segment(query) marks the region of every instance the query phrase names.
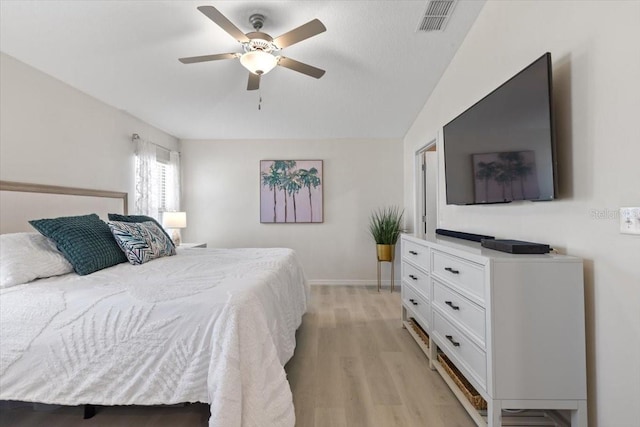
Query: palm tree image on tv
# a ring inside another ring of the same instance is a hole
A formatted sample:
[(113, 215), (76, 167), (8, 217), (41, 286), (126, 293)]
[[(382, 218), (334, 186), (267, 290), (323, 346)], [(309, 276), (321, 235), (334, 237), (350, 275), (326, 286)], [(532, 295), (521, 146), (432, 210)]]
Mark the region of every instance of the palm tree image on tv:
[(539, 190), (535, 162), (535, 153), (531, 151), (514, 151), (509, 152), (473, 154), (474, 182), (475, 203), (492, 203), (519, 200), (539, 199)]
[[(322, 160), (307, 161), (293, 160), (266, 160), (261, 162), (261, 188), (260, 219), (261, 223), (309, 223), (323, 222)], [(309, 203), (300, 203), (300, 192), (307, 199)]]

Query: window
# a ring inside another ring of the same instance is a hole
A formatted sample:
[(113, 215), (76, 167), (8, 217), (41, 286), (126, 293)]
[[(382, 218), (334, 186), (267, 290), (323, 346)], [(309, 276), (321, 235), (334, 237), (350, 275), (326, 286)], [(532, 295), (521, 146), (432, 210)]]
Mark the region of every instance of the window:
[(163, 212), (167, 211), (167, 173), (168, 165), (160, 161), (156, 161), (157, 199), (158, 202), (157, 206), (158, 214), (157, 218), (161, 218)]
[(171, 151), (147, 141), (137, 140), (136, 167), (136, 213), (153, 217), (160, 221), (162, 217), (162, 213), (168, 211), (178, 211), (180, 207), (180, 184), (179, 153)]

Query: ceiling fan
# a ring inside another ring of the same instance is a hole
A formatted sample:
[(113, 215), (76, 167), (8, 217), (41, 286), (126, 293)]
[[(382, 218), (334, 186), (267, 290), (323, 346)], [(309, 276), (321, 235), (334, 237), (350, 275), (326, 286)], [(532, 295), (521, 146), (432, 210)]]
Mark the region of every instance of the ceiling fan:
[(261, 14), (252, 14), (249, 19), (255, 32), (244, 33), (225, 17), (222, 13), (212, 6), (201, 6), (196, 8), (242, 44), (243, 53), (228, 53), (189, 57), (178, 59), (184, 64), (188, 64), (218, 60), (239, 58), (242, 65), (250, 72), (248, 81), (247, 90), (258, 90), (261, 76), (267, 73), (278, 65), (318, 79), (325, 75), (326, 71), (278, 54), (282, 49), (326, 31), (326, 28), (320, 20), (314, 19), (274, 39), (268, 34), (260, 31), (264, 23), (265, 17)]

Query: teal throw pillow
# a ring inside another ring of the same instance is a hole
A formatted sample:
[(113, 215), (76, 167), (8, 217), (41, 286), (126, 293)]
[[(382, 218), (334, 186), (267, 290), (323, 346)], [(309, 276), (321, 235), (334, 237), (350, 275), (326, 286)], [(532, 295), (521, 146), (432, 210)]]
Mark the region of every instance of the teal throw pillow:
[(75, 272), (80, 275), (86, 275), (105, 268), (128, 261), (113, 237), (107, 224), (95, 214), (88, 215), (34, 220), (28, 221), (35, 229), (45, 236), (54, 241), (57, 247), (73, 267)]

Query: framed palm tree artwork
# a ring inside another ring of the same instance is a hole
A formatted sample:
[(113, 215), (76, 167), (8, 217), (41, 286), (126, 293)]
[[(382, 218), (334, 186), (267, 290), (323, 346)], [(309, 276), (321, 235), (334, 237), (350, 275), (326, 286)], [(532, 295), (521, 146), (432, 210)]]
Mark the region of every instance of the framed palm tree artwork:
[(323, 160), (260, 160), (260, 223), (323, 223)]
[(536, 199), (540, 197), (534, 151), (512, 151), (495, 153), (473, 154), (474, 180), (475, 203), (493, 203), (509, 201)]

